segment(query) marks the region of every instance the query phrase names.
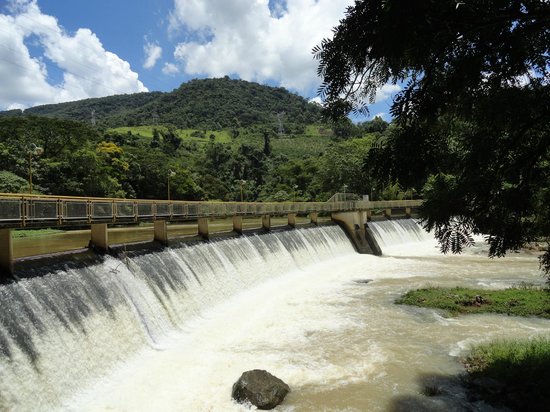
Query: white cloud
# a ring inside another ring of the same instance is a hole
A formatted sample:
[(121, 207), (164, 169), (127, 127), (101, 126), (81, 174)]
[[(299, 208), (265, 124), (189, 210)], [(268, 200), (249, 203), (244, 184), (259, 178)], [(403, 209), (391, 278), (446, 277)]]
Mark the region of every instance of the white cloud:
[(145, 62), (143, 66), (144, 68), (149, 69), (153, 68), (162, 55), (162, 48), (156, 43), (152, 43), (146, 40), (144, 47), (145, 58)]
[(319, 105), (322, 105), (323, 103), (323, 101), (320, 96), (316, 96), (308, 100), (309, 103), (315, 103)]
[(377, 90), (375, 97), (375, 103), (377, 103), (388, 99), (401, 90), (401, 89), (400, 85), (388, 83), (383, 86)]
[[(147, 91), (135, 72), (131, 70), (129, 63), (121, 59), (115, 54), (105, 50), (97, 36), (88, 29), (80, 28), (72, 35), (65, 31), (54, 17), (43, 14), (38, 7), (36, 0), (12, 0), (10, 4), (13, 15), (0, 15), (0, 43), (4, 47), (0, 47), (0, 108), (15, 107), (26, 107), (38, 104), (53, 103), (115, 94)], [(56, 65), (62, 71), (63, 81), (59, 84), (50, 84), (44, 58)], [(25, 43), (31, 37), (42, 47), (44, 54), (39, 57), (32, 57)]]
[(162, 69), (162, 72), (167, 75), (174, 75), (178, 73), (179, 71), (178, 67), (175, 64), (166, 62), (168, 63), (165, 63)]
[(171, 28), (175, 30), (183, 28), (191, 32), (195, 39), (191, 39), (178, 44), (174, 53), (175, 58), (180, 62), (185, 73), (191, 75), (206, 75), (216, 77), (236, 73), (241, 79), (263, 82), (271, 80), (291, 89), (307, 94), (316, 88), (320, 81), (316, 74), (317, 63), (313, 58), (311, 51), (325, 37), (331, 36), (331, 30), (343, 16), (346, 7), (352, 4), (354, 0), (301, 0), (273, 1), (270, 8), (269, 0), (174, 0), (174, 9), (171, 16)]

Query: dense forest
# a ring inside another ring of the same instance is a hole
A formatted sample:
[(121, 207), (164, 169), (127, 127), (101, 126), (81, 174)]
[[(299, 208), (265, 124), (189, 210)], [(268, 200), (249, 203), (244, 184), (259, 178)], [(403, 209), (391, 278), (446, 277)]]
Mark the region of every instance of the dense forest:
[[(191, 81), (171, 93), (143, 93), (37, 107), (20, 112), (6, 112), (0, 118), (0, 192), (29, 192), (29, 165), (33, 175), (33, 192), (46, 194), (146, 198), (167, 198), (169, 178), (171, 198), (183, 200), (239, 200), (242, 186), (243, 200), (252, 201), (326, 200), (336, 192), (343, 191), (389, 198), (404, 196), (404, 191), (394, 182), (372, 179), (366, 160), (371, 151), (392, 132), (392, 126), (380, 119), (358, 124), (346, 120), (328, 124), (321, 121), (320, 107), (282, 89), (224, 78)], [(90, 114), (94, 109), (95, 125), (91, 121)]]

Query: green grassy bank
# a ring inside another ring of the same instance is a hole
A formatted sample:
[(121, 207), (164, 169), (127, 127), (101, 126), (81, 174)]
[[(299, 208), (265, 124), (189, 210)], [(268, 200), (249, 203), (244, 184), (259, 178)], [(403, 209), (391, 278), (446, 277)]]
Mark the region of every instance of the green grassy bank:
[[(462, 361), (466, 369), (465, 382), (473, 401), (483, 400), (497, 408), (504, 407), (514, 410), (545, 411), (550, 410), (550, 338), (537, 338), (526, 341), (498, 341), (475, 346)], [(524, 286), (500, 290), (478, 290), (463, 288), (445, 288), (433, 287), (410, 291), (398, 299), (396, 303), (444, 310), (450, 316), (462, 314), (493, 313), (520, 316), (533, 316), (550, 318), (550, 290), (531, 286)]]
[(469, 387), (469, 393), (475, 399), (481, 399), (495, 406), (505, 406), (515, 411), (548, 411), (550, 407), (550, 339), (537, 338), (529, 341), (499, 341), (477, 346), (472, 349), (469, 355), (462, 360), (465, 366), (467, 373), (466, 381)]
[(408, 292), (396, 301), (396, 303), (424, 307), (441, 309), (449, 315), (476, 313), (494, 313), (518, 316), (534, 316), (550, 318), (550, 291), (532, 286), (525, 286), (499, 290), (476, 290), (458, 287), (454, 288), (446, 288), (432, 287)]

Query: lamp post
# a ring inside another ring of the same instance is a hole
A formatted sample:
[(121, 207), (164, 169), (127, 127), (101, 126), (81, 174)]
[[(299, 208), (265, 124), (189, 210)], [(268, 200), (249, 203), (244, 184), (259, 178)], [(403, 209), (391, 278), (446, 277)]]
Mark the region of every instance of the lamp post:
[(346, 194), (347, 184), (344, 184), (343, 187), (343, 201), (346, 201)]
[(295, 184), (294, 186), (293, 184), (293, 202), (297, 201), (296, 200), (296, 191), (298, 187), (299, 186)]
[(33, 155), (36, 156), (41, 156), (43, 153), (43, 148), (40, 147), (33, 143), (32, 142), (28, 150), (29, 159), (28, 157), (29, 165), (29, 194), (32, 194), (33, 189), (32, 176), (32, 159)]
[(170, 187), (170, 178), (175, 176), (176, 174), (176, 172), (169, 169), (169, 171), (167, 177), (167, 196), (168, 200), (171, 200)]
[(238, 182), (240, 185), (240, 198), (241, 204), (243, 201), (243, 185), (246, 184), (246, 180), (238, 180)]

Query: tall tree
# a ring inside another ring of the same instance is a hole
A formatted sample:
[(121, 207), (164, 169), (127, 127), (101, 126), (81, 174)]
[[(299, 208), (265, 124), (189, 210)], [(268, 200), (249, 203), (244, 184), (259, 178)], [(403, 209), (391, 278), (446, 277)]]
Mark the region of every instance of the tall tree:
[[(403, 84), (403, 88), (394, 99), (391, 109), (397, 127), (379, 151), (373, 153), (379, 165), (403, 185), (419, 187), (427, 181), (423, 214), (426, 227), (434, 231), (444, 251), (460, 252), (473, 233), (486, 233), (491, 256), (500, 256), (539, 236), (547, 236), (550, 216), (547, 198), (550, 176), (550, 97), (548, 72), (550, 65), (550, 2), (542, 0), (416, 0), (404, 2), (396, 0), (358, 0), (347, 12), (331, 39), (325, 40), (313, 50), (320, 63), (318, 71), (323, 80), (319, 93), (325, 98), (327, 116), (338, 118), (352, 111), (367, 112), (366, 105), (374, 100), (377, 89), (388, 82)], [(550, 253), (541, 260), (550, 271)]]

